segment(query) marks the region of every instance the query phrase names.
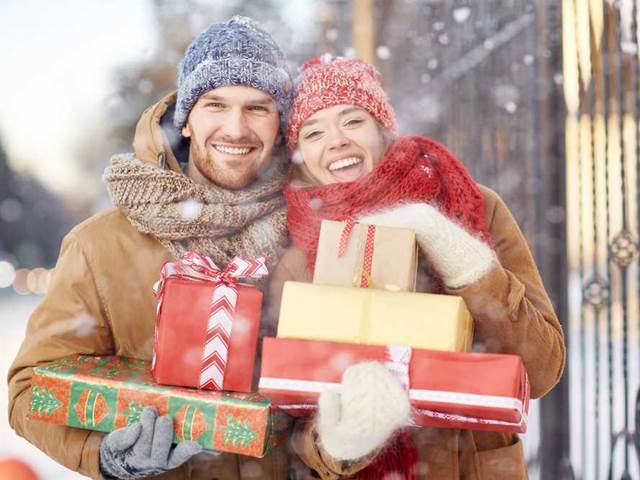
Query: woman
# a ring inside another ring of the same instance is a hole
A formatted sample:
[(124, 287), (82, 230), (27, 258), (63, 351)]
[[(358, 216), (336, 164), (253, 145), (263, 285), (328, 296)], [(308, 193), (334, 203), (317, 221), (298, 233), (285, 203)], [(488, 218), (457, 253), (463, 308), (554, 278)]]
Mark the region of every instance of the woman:
[[(395, 117), (373, 67), (362, 60), (342, 59), (313, 60), (305, 64), (298, 79), (288, 126), (288, 142), (297, 164), (295, 176), (286, 192), (292, 246), (274, 273), (273, 294), (279, 295), (285, 280), (311, 281), (321, 219), (342, 220), (354, 217), (358, 222), (415, 229), (421, 253), (418, 291), (462, 295), (473, 317), (475, 349), (520, 355), (527, 369), (533, 398), (541, 397), (559, 380), (564, 365), (565, 349), (561, 327), (551, 305), (526, 242), (510, 212), (496, 193), (474, 182), (462, 164), (444, 147), (425, 137), (396, 137)], [(384, 478), (386, 473), (397, 472), (401, 478), (474, 479), (501, 478), (527, 478), (522, 446), (516, 434), (407, 427), (409, 420), (408, 397), (391, 375), (376, 363), (355, 365), (345, 372), (341, 394), (322, 394), (316, 420), (298, 423), (295, 447), (303, 461), (323, 478)]]

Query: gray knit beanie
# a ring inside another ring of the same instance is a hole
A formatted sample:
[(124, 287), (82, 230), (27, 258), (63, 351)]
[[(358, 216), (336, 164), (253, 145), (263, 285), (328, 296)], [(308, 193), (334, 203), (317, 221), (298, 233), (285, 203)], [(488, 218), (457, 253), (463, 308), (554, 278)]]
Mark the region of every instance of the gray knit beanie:
[(241, 85), (257, 88), (271, 95), (276, 103), (280, 116), (282, 131), (286, 131), (285, 125), (292, 94), (292, 82), (283, 54), (271, 36), (249, 17), (235, 16), (226, 22), (212, 24), (209, 28), (198, 35), (187, 48), (179, 67), (177, 100), (174, 119), (175, 126), (180, 129), (185, 125), (190, 111), (201, 95), (212, 89), (224, 86)]

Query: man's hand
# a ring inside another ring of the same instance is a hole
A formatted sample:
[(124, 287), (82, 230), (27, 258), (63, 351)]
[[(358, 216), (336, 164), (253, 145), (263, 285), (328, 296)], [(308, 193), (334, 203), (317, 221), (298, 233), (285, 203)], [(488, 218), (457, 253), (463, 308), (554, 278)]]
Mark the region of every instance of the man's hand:
[(100, 469), (105, 476), (123, 479), (131, 479), (157, 475), (180, 466), (194, 455), (200, 452), (202, 448), (198, 443), (191, 441), (183, 441), (172, 449), (173, 427), (171, 418), (166, 416), (159, 417), (156, 409), (152, 407), (145, 407), (141, 413), (140, 421), (127, 427), (116, 430), (108, 434), (103, 440), (100, 447)]
[(411, 412), (408, 394), (390, 372), (377, 362), (367, 362), (351, 366), (344, 372), (341, 393), (324, 392), (320, 395), (317, 428), (322, 446), (329, 455), (340, 460), (354, 460), (369, 454), (382, 447), (396, 429), (409, 425)]
[(462, 227), (446, 217), (432, 205), (424, 203), (402, 205), (390, 210), (362, 217), (357, 221), (364, 224), (370, 224), (391, 227), (414, 229), (420, 247), (424, 252), (435, 271), (449, 288), (459, 288), (475, 282), (479, 280), (490, 271), (496, 259), (493, 250), (482, 240), (473, 236)]

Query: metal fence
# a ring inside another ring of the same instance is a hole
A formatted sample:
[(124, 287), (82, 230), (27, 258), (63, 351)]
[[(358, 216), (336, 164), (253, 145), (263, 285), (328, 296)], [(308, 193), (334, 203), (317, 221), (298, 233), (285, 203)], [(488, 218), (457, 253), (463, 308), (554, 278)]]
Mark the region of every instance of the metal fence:
[(567, 109), (566, 127), (569, 287), (569, 352), (571, 458), (576, 478), (640, 478), (638, 466), (638, 409), (636, 397), (639, 385), (639, 289), (637, 255), (640, 146), (638, 142), (640, 104), (638, 68), (638, 1), (634, 0), (613, 2), (601, 1), (566, 0), (563, 4), (564, 86)]

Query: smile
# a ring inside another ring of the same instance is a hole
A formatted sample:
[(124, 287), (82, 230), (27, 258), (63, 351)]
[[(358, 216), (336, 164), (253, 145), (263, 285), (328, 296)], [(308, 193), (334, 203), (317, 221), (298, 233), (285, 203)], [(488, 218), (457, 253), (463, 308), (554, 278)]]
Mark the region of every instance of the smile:
[(213, 145), (214, 149), (222, 153), (229, 155), (245, 155), (251, 152), (255, 148), (251, 147), (234, 147), (221, 145)]
[(347, 168), (362, 162), (362, 159), (355, 157), (350, 157), (332, 162), (329, 166), (328, 169), (333, 172), (345, 168)]

